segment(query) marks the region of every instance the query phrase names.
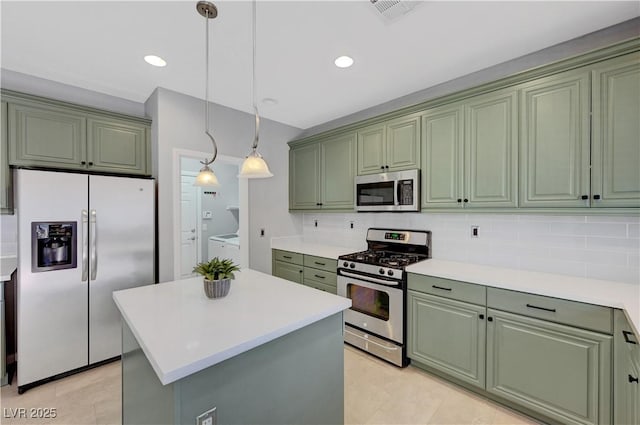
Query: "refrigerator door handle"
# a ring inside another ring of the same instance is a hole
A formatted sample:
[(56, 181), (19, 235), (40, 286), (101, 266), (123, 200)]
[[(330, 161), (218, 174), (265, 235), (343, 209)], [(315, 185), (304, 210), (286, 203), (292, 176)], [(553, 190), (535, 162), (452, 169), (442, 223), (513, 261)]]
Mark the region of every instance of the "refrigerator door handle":
[(88, 242), (89, 235), (88, 234), (88, 223), (89, 219), (87, 210), (82, 209), (82, 214), (82, 282), (87, 281), (88, 277), (88, 253), (89, 249)]
[(92, 209), (90, 213), (91, 235), (91, 244), (90, 253), (91, 263), (90, 267), (91, 271), (91, 280), (95, 280), (97, 275), (97, 261), (98, 263), (97, 245), (96, 241), (97, 237), (96, 225), (97, 217), (96, 210)]

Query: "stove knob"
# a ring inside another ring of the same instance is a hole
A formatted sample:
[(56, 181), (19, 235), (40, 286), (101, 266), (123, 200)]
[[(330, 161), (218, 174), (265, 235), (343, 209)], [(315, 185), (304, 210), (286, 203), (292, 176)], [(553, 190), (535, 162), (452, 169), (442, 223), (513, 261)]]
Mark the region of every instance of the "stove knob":
[(385, 272), (383, 268), (380, 268), (379, 271), (380, 274), (384, 275)]
[(387, 276), (393, 276), (394, 274), (393, 270), (388, 270), (387, 274), (389, 275)]
[(344, 268), (348, 267), (349, 263), (345, 261), (343, 264), (343, 267), (346, 267)]
[(349, 267), (352, 269), (356, 268), (355, 267), (355, 263), (350, 263)]

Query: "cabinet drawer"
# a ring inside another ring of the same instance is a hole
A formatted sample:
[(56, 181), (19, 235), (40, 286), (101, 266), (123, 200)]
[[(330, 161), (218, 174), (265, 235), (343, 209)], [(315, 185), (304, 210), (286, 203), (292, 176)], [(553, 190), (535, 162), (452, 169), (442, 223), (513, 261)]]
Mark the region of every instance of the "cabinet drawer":
[(493, 308), (560, 323), (611, 334), (612, 330), (612, 310), (606, 307), (549, 297), (495, 288), (487, 288), (487, 306)]
[(337, 294), (337, 287), (334, 285), (328, 285), (322, 282), (321, 282), (314, 280), (310, 280), (305, 278), (304, 283), (304, 285), (330, 293), (335, 294)]
[(318, 269), (326, 270), (335, 274), (337, 269), (337, 260), (329, 259), (327, 258), (308, 255), (304, 255), (304, 263), (303, 263), (305, 267), (312, 267)]
[(275, 260), (294, 264), (303, 265), (303, 255), (299, 253), (292, 252), (274, 249), (273, 254)]
[(468, 302), (479, 305), (486, 305), (486, 286), (473, 284), (435, 277), (409, 273), (408, 276), (408, 289), (452, 299), (460, 301)]
[(337, 276), (336, 272), (330, 272), (309, 267), (304, 266), (304, 280), (306, 285), (307, 280), (311, 280), (336, 287), (337, 283)]

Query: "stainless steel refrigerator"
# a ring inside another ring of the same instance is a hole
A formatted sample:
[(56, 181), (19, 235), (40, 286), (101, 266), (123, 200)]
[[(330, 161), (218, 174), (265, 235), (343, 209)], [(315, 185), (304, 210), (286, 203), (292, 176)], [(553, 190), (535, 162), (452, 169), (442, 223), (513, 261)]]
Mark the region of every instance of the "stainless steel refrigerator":
[(121, 352), (121, 333), (120, 316), (112, 297), (113, 291), (154, 283), (155, 211), (154, 180), (147, 179), (104, 176), (20, 169), (15, 171), (16, 207), (18, 227), (17, 334), (18, 388), (21, 392), (50, 378), (119, 356)]

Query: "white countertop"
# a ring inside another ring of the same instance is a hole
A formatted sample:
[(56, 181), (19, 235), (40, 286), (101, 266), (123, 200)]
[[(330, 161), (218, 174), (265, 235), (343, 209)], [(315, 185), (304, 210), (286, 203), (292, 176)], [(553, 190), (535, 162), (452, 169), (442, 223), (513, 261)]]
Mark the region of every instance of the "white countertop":
[(0, 258), (0, 279), (2, 282), (11, 280), (11, 276), (13, 272), (17, 269), (17, 256), (5, 256)]
[(295, 237), (280, 237), (271, 239), (271, 248), (288, 251), (327, 258), (336, 259), (341, 255), (357, 252), (366, 249), (366, 244), (359, 248), (334, 246), (307, 242), (304, 242), (302, 238), (297, 236)]
[(163, 385), (168, 384), (185, 377), (346, 309), (352, 305), (350, 300), (253, 270), (245, 269), (236, 273), (228, 296), (220, 299), (209, 299), (205, 296), (201, 277), (146, 286), (114, 292), (114, 299), (125, 321), (131, 330)]
[(635, 328), (636, 335), (640, 335), (640, 284), (632, 284), (528, 271), (457, 262), (430, 259), (407, 267), (407, 272), (480, 284), (487, 286), (531, 293), (610, 307), (624, 309), (629, 320)]

